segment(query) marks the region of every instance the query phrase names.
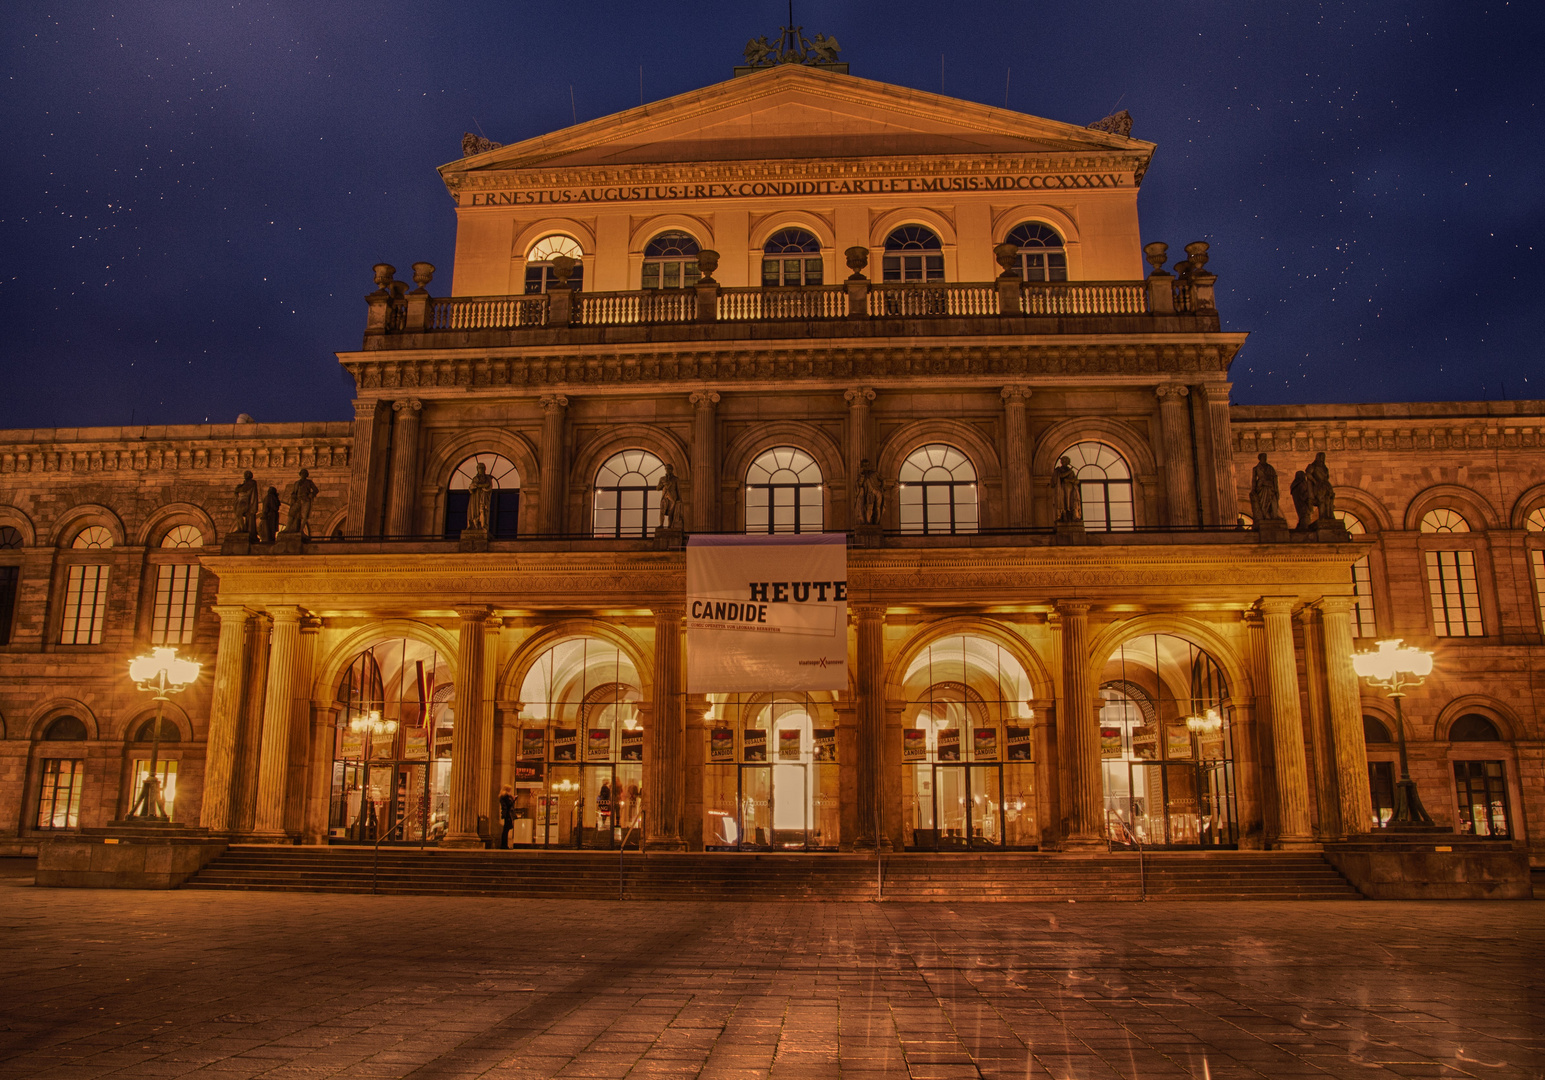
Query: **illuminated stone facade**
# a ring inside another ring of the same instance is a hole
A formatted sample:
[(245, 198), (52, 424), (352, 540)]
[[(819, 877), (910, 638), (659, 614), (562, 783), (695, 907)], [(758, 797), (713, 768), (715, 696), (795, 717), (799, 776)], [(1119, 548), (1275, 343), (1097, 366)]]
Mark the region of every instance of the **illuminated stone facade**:
[[(1393, 751), (1387, 700), (1357, 685), (1348, 659), (1359, 637), (1400, 636), (1436, 650), (1437, 673), (1406, 701), (1413, 774), (1433, 818), (1541, 847), (1541, 589), (1545, 587), (1545, 402), (1262, 408), (1229, 405), (1228, 366), (1246, 335), (1220, 331), (1206, 245), (1189, 245), (1178, 267), (1138, 231), (1137, 195), (1152, 143), (790, 64), (443, 166), (459, 219), (451, 296), (435, 297), (433, 267), (416, 263), (411, 287), (379, 266), (362, 349), (338, 354), (357, 384), (354, 422), (0, 432), (0, 584), (9, 590), (0, 660), (0, 850), (29, 851), (43, 838), (127, 813), (151, 704), (126, 678), (128, 657), (167, 642), (205, 662), (205, 677), (169, 709), (175, 820), (261, 841), (315, 843), (406, 839), (469, 846), (499, 839), (498, 791), (514, 789), (513, 843), (608, 847), (639, 819), (652, 844), (697, 849), (1087, 849), (1118, 845), (1297, 848), (1365, 832), (1381, 814)], [(688, 532), (849, 531), (850, 687), (834, 694), (686, 695), (682, 676), (684, 556), (678, 537), (653, 533), (664, 466), (679, 476)], [(1291, 477), (1323, 449), (1349, 524), (1249, 527), (1251, 469), (1268, 452), (1291, 519)], [(231, 534), (233, 493), (245, 469), (283, 495), (302, 467), (319, 486), (308, 535), (270, 543)], [(487, 532), (463, 531), (476, 462), (495, 478)], [(885, 486), (878, 526), (858, 522), (858, 478), (867, 460)], [(1083, 520), (1059, 522), (1058, 461), (1076, 470)], [(376, 713), (396, 730), (358, 731)]]

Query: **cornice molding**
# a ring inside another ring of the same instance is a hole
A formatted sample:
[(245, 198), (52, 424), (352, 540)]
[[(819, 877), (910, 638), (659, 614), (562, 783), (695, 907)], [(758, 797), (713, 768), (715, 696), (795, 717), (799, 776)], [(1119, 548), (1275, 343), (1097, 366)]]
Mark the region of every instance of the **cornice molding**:
[(1442, 452), (1471, 449), (1533, 449), (1545, 446), (1545, 422), (1508, 423), (1494, 419), (1457, 422), (1446, 418), (1373, 421), (1357, 420), (1301, 423), (1254, 421), (1235, 421), (1232, 426), (1234, 453), (1248, 457), (1260, 452), (1373, 451), (1409, 451)]
[(77, 474), (128, 472), (217, 471), (236, 473), (244, 469), (299, 467), (318, 469), (348, 467), (352, 439), (346, 436), (324, 442), (275, 440), (261, 444), (245, 443), (228, 447), (189, 440), (149, 447), (126, 441), (10, 447), (0, 444), (0, 473), (54, 473)]

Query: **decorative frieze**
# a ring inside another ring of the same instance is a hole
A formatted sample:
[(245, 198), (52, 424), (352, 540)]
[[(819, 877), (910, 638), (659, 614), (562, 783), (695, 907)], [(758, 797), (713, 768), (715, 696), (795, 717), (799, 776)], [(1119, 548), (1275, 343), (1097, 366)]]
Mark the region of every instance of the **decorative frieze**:
[(1234, 450), (1241, 455), (1277, 451), (1444, 451), (1482, 449), (1529, 449), (1545, 446), (1545, 424), (1506, 425), (1488, 422), (1459, 425), (1440, 418), (1428, 423), (1406, 421), (1400, 424), (1328, 423), (1309, 425), (1270, 425), (1252, 426), (1247, 422), (1235, 421), (1233, 425)]
[(350, 449), (346, 442), (332, 443), (219, 447), (182, 445), (178, 446), (143, 447), (0, 449), (0, 473), (92, 473), (212, 470), (235, 472), (251, 468), (348, 466)]

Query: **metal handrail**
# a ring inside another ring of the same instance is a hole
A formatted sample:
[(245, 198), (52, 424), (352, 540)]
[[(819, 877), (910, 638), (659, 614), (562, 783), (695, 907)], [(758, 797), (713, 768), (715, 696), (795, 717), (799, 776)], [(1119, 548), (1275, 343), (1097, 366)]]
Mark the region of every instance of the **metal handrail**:
[(404, 816), (398, 823), (375, 841), (372, 877), (372, 894), (376, 894), (379, 862), (379, 851), (381, 843), (390, 838), (392, 834), (403, 828), (410, 820)]
[[(1145, 849), (1141, 841), (1137, 835), (1118, 814), (1115, 819), (1121, 835), (1108, 840), (1108, 845), (1117, 842), (1127, 844), (1136, 849), (1139, 859), (1139, 872), (1140, 900), (1146, 901)], [(1109, 826), (1109, 817), (1106, 822)]]
[(646, 844), (646, 839), (642, 828), (645, 818), (646, 811), (641, 807), (631, 825), (624, 831), (619, 846), (619, 900), (624, 900), (624, 858), (629, 837), (636, 831), (639, 837), (641, 858), (647, 857)]

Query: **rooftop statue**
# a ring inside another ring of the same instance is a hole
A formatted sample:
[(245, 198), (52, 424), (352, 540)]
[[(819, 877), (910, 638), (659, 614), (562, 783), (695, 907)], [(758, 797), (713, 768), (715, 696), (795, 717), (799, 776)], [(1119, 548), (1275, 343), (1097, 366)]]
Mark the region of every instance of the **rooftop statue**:
[(1321, 451), (1304, 470), (1308, 480), (1308, 493), (1310, 501), (1317, 511), (1317, 521), (1328, 524), (1335, 521), (1335, 492), (1325, 460), (1325, 452)]
[(1279, 506), (1279, 485), (1277, 473), (1274, 467), (1269, 464), (1266, 453), (1259, 453), (1258, 462), (1252, 472), (1252, 485), (1250, 495), (1251, 511), (1258, 528), (1261, 523), (1283, 521)]
[(258, 520), (258, 539), (265, 543), (273, 543), (279, 527), (280, 499), (276, 487), (270, 486), (263, 497)]
[(499, 148), (503, 145), (472, 133), (464, 133), (462, 140), (462, 152), (464, 158)]
[(290, 487), (288, 493), (288, 513), (284, 532), (309, 537), (309, 520), (314, 500), (319, 491), (318, 486), (309, 477), (309, 469), (300, 468), (297, 480)]
[(819, 33), (812, 39), (804, 37), (802, 27), (782, 26), (778, 44), (770, 44), (766, 35), (755, 37), (749, 40), (744, 51), (746, 67), (769, 67), (785, 64), (830, 65), (839, 63), (840, 45), (834, 37)]
[(258, 487), (251, 470), (245, 470), (242, 481), (235, 487), (234, 519), (233, 534), (241, 536), (251, 537), (257, 534)]
[(1087, 129), (1100, 131), (1130, 138), (1133, 122), (1130, 113), (1126, 110), (1122, 110), (1099, 120), (1087, 125)]

